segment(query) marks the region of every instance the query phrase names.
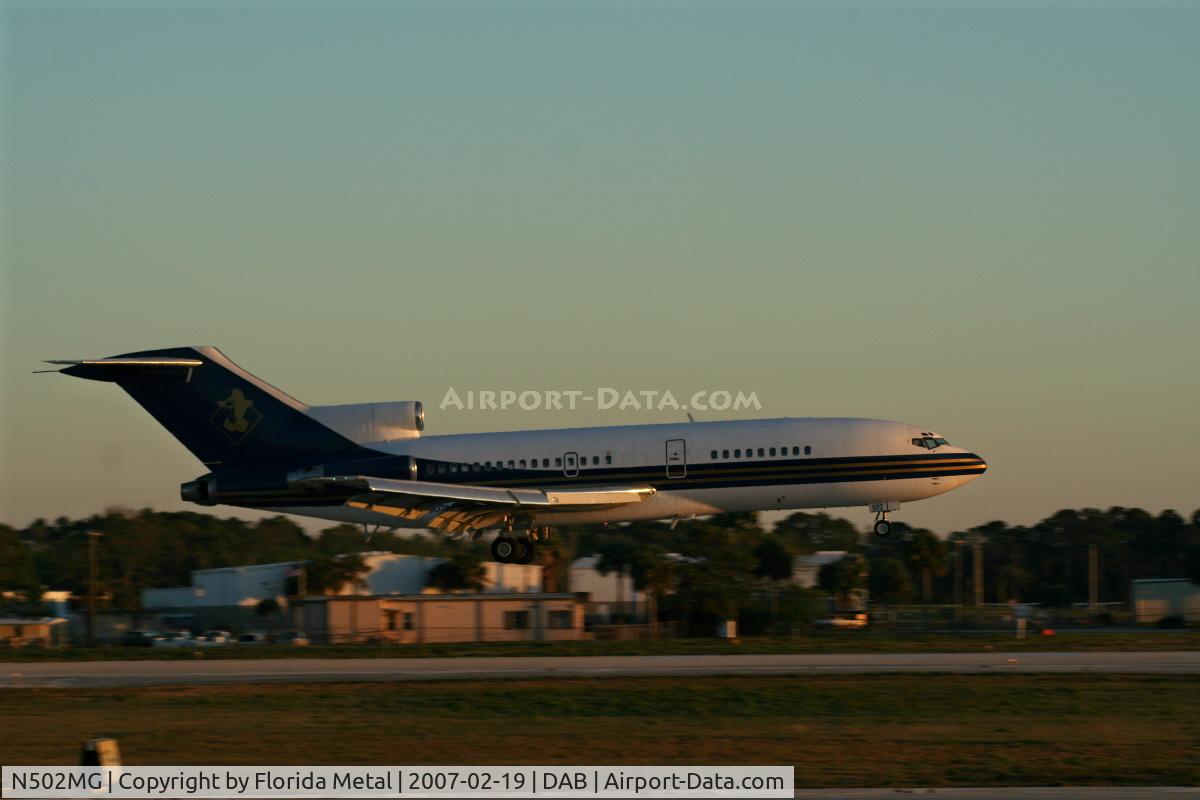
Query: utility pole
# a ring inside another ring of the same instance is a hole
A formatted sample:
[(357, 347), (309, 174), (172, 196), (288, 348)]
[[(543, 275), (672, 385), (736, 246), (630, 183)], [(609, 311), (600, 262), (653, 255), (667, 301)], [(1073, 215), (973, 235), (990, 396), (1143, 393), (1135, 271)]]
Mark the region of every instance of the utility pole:
[(983, 606), (984, 595), (983, 550), (983, 541), (982, 536), (978, 533), (972, 533), (973, 547), (973, 567), (974, 589), (974, 606), (979, 607)]
[(96, 587), (98, 576), (98, 558), (97, 547), (99, 538), (104, 534), (97, 531), (87, 531), (88, 543), (89, 572), (87, 606), (87, 646), (95, 646), (95, 621)]
[(1088, 553), (1089, 583), (1089, 611), (1094, 614), (1098, 611), (1098, 589), (1099, 577), (1098, 548), (1095, 542), (1089, 544)]
[(954, 594), (955, 618), (956, 624), (960, 621), (962, 612), (963, 598), (963, 589), (962, 585), (963, 569), (963, 540), (960, 538), (956, 538), (951, 541), (954, 549), (954, 583), (953, 588)]
[(962, 584), (963, 564), (962, 549), (963, 541), (955, 538), (952, 542), (954, 549), (954, 603), (956, 607), (962, 607)]

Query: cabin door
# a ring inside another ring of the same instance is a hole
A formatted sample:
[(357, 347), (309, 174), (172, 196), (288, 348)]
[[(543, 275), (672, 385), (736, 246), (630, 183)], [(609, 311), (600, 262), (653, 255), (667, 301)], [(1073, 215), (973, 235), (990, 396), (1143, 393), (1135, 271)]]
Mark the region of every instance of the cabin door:
[(666, 476), (673, 479), (686, 477), (687, 470), (686, 455), (686, 442), (682, 439), (666, 440)]

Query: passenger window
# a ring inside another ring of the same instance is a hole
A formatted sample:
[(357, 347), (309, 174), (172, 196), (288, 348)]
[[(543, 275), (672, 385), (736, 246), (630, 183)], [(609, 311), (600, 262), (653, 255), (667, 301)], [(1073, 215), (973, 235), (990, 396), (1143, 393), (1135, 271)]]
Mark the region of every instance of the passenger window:
[(758, 448), (757, 453), (758, 457), (763, 457), (764, 455), (764, 449), (762, 448)]
[(612, 454), (610, 453), (606, 453), (605, 456), (605, 464), (607, 465), (611, 465), (612, 463)]
[(513, 460), (509, 460), (507, 465), (510, 469), (514, 468), (514, 462)]
[(544, 467), (548, 467), (549, 465), (549, 459), (547, 458), (543, 458), (542, 461), (542, 466)]
[(769, 450), (769, 455), (773, 457), (776, 456), (776, 448), (772, 446)]
[(519, 462), (519, 467), (523, 469), (524, 468), (526, 467), (526, 460), (522, 458)]
[(557, 467), (561, 467), (562, 465), (562, 458), (560, 457), (556, 457), (555, 460), (555, 466)]
[(804, 447), (804, 451), (805, 455), (810, 455), (812, 450), (811, 446), (806, 446)]
[(710, 459), (712, 460), (716, 460), (718, 456), (718, 452), (716, 450), (712, 450), (710, 455)]
[(792, 449), (792, 455), (799, 455), (799, 447), (797, 446), (793, 446)]
[(722, 458), (727, 459), (730, 457), (730, 451), (728, 450), (723, 450), (722, 453)]
[(736, 458), (740, 458), (741, 456), (741, 450), (739, 449), (735, 449), (734, 452), (734, 457)]

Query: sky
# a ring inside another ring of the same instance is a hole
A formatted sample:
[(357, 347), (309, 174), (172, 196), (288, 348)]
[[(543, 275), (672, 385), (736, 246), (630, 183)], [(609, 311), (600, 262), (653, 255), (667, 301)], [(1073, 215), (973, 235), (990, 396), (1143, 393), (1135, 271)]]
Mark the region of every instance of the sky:
[[(682, 420), (678, 410), (462, 411), (437, 407), (454, 390), (649, 389), (686, 397), (700, 388), (755, 392), (762, 408), (697, 417), (864, 416), (909, 421), (985, 456), (990, 472), (963, 489), (901, 509), (893, 518), (944, 533), (997, 519), (1029, 524), (1062, 508), (1132, 506), (1189, 513), (1200, 505), (1200, 3), (669, 3), (75, 3), (7, 1), (1, 7), (0, 148), (3, 158), (0, 294), (0, 523), (83, 516), (113, 506), (182, 509), (177, 487), (205, 469), (114, 385), (32, 373), (40, 359), (90, 357), (172, 345), (213, 344), (250, 371), (310, 404), (422, 399), (429, 434)], [(866, 526), (864, 508), (837, 512)]]

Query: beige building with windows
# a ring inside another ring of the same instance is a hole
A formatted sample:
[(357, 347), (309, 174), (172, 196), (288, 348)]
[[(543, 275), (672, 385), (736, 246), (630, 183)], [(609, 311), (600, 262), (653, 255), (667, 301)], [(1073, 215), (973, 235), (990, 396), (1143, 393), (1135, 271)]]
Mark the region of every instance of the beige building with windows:
[(584, 639), (585, 595), (569, 594), (487, 594), (353, 595), (310, 597), (300, 603), (300, 625), (314, 645), (374, 641), (388, 641), (400, 644), (418, 644), (448, 642), (565, 641)]
[(51, 647), (66, 644), (67, 636), (67, 620), (61, 617), (55, 618), (48, 617), (38, 618), (10, 617), (0, 617), (0, 646), (22, 647), (27, 646)]

